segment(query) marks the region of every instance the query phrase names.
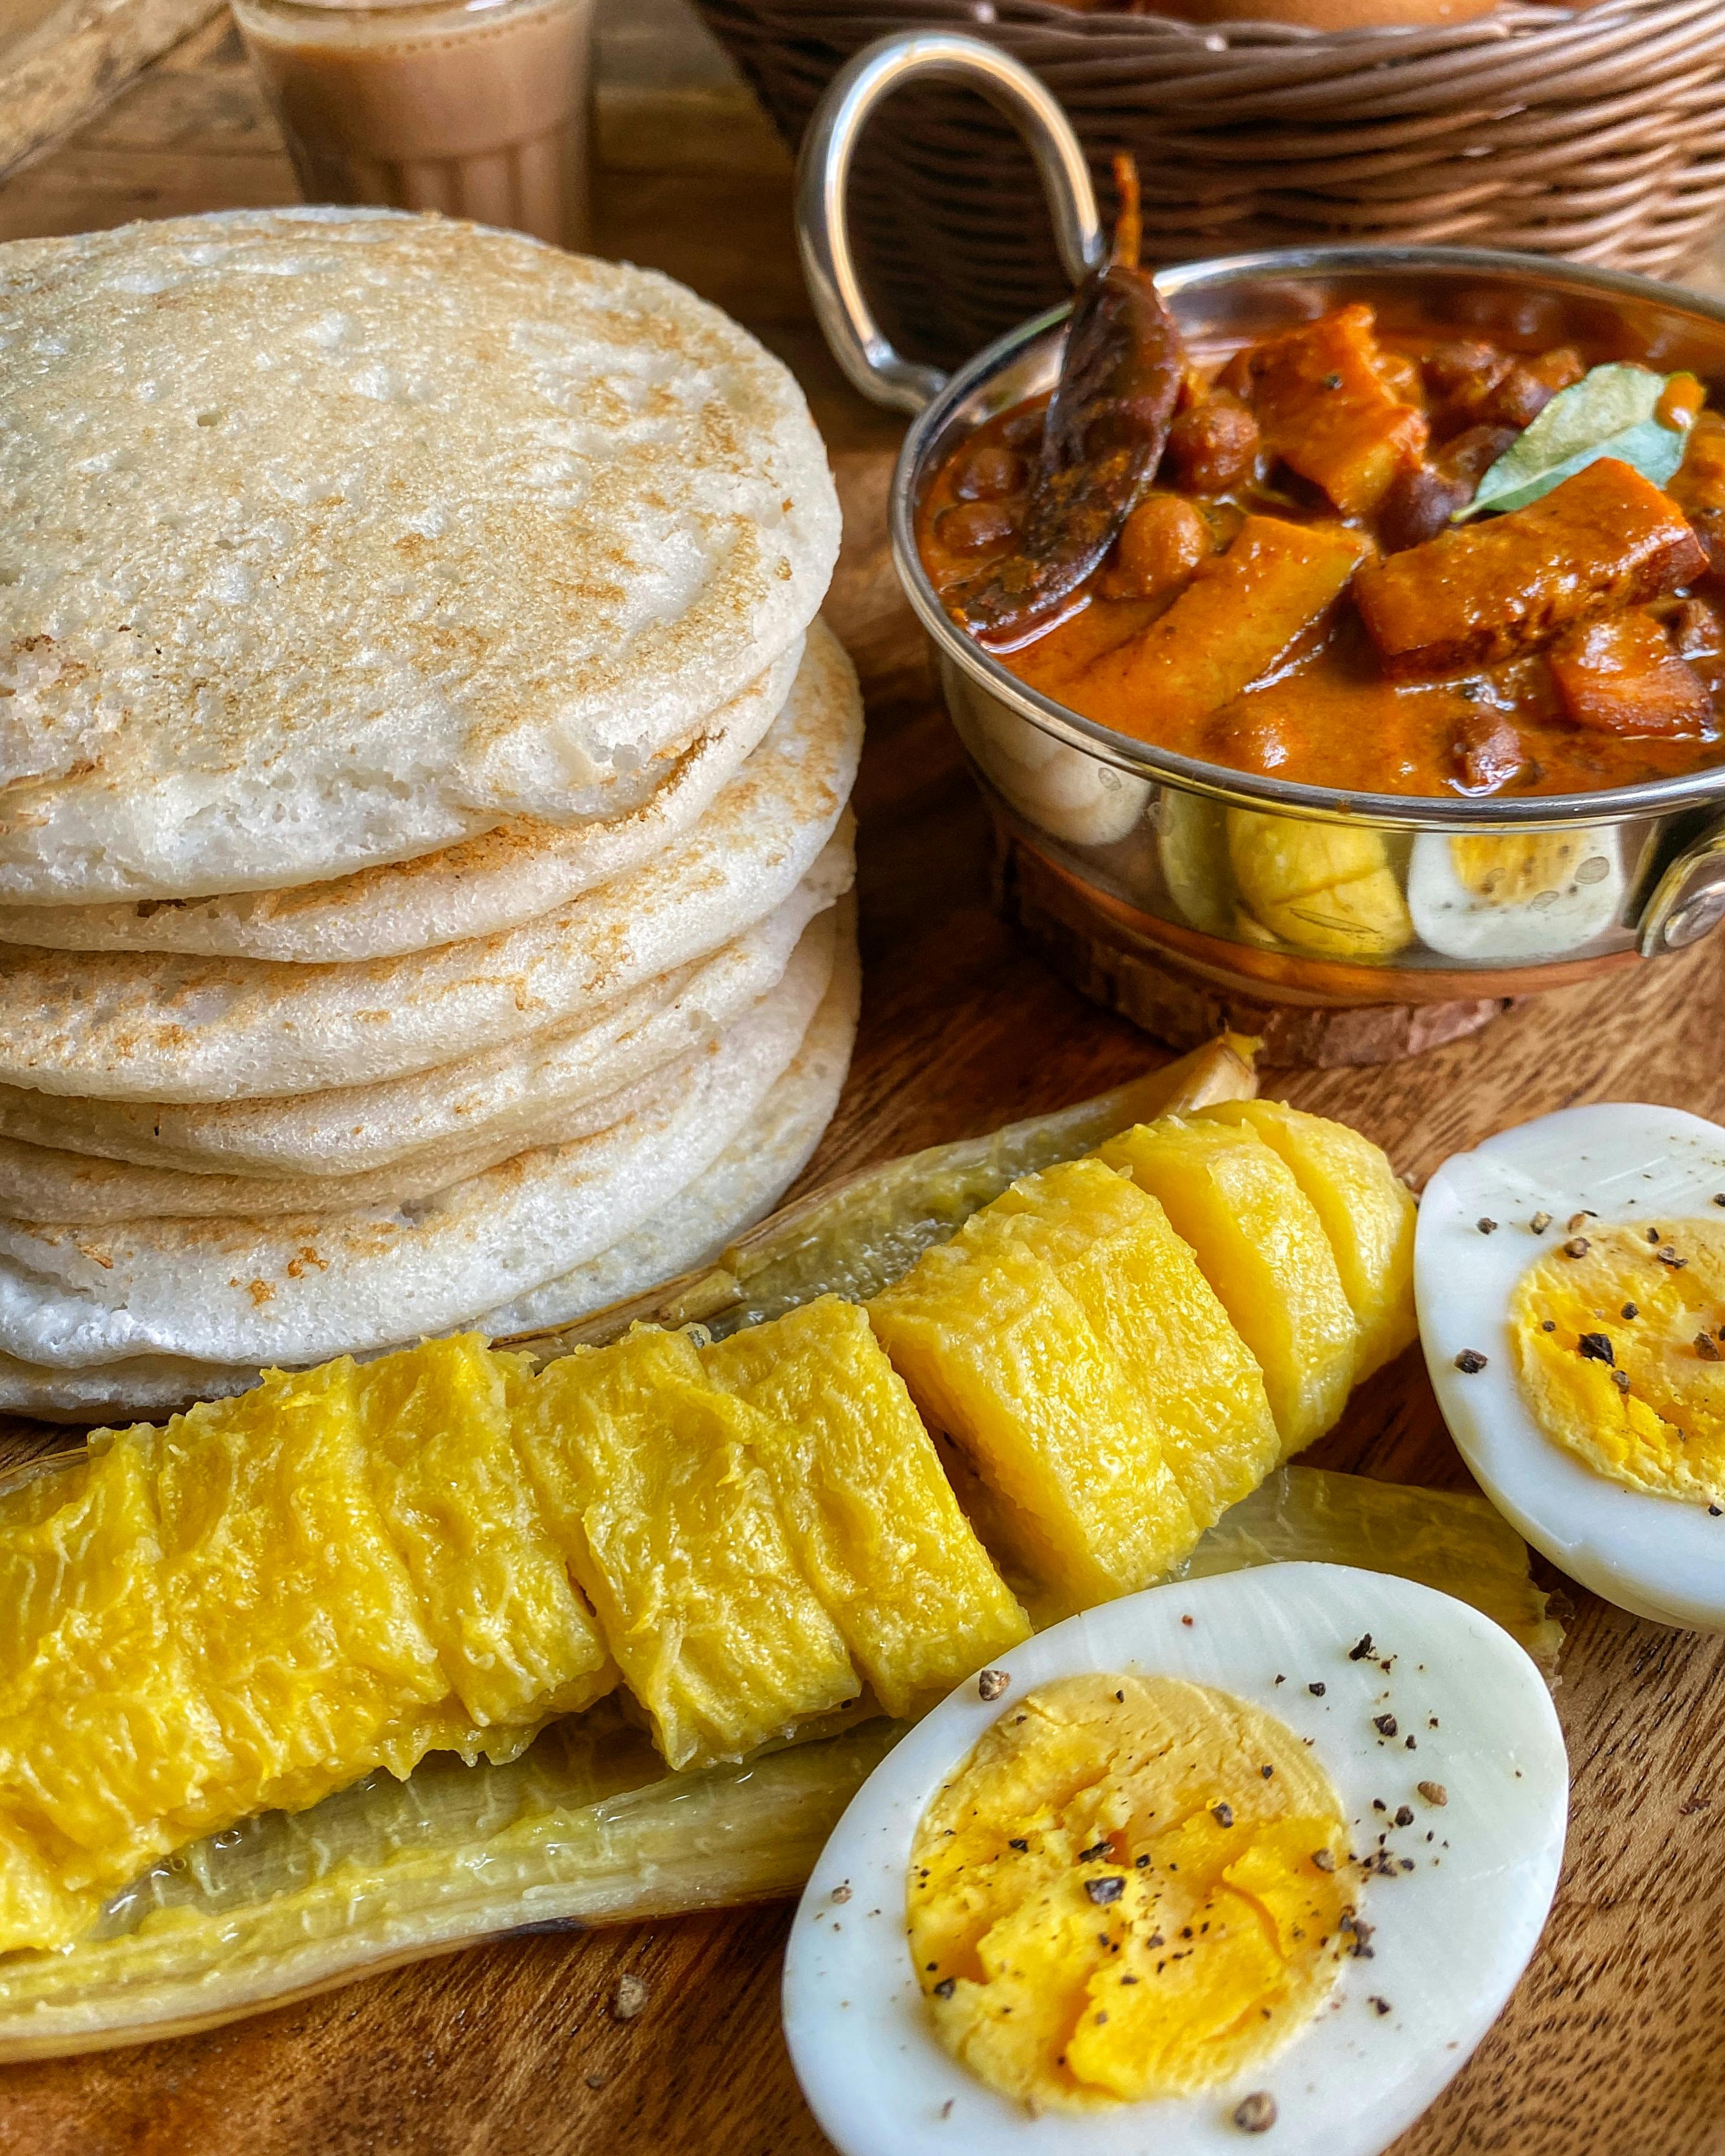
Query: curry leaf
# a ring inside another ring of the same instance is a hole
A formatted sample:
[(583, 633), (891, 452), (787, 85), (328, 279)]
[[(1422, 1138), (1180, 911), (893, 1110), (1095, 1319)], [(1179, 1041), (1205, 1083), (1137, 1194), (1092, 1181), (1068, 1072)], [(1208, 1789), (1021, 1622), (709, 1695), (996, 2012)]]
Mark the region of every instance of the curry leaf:
[(1510, 511), (1532, 503), (1596, 459), (1609, 457), (1627, 463), (1656, 485), (1664, 486), (1676, 474), (1686, 451), (1687, 421), (1667, 425), (1657, 413), (1661, 397), (1671, 377), (1627, 362), (1594, 367), (1580, 381), (1557, 394), (1482, 477), (1473, 501), (1451, 519), (1458, 523), (1484, 511)]

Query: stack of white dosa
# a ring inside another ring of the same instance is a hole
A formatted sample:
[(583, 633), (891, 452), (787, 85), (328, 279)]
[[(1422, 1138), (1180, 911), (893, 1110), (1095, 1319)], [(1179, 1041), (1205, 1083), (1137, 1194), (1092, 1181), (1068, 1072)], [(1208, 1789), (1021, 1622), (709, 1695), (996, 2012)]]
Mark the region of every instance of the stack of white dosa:
[(847, 1065), (856, 1007), (849, 800), (861, 718), (850, 664), (815, 615), (837, 551), (838, 509), (820, 442), (790, 376), (732, 322), (664, 279), (465, 225), (375, 212), (244, 213), (0, 248), (0, 1408), (83, 1419), (236, 1389), (270, 1363), (302, 1364), (472, 1325), (496, 1334), (562, 1322), (706, 1258), (778, 1199), (829, 1121)]

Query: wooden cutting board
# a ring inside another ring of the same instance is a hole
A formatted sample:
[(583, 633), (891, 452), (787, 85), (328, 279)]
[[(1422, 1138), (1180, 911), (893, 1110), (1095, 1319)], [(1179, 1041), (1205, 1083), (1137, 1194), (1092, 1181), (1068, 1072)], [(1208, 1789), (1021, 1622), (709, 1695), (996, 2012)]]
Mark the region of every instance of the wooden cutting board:
[[(818, 2156), (827, 2146), (796, 2093), (778, 2030), (777, 1995), (785, 1907), (589, 1933), (516, 1941), (403, 1970), (196, 2039), (0, 2072), (0, 2156)], [(870, 695), (870, 739), (858, 794), (865, 994), (855, 1069), (812, 1179), (1084, 1097), (1142, 1070), (1158, 1052), (1127, 1025), (1081, 1002), (987, 908), (985, 825), (886, 558), (882, 511), (896, 425), (850, 397), (820, 350), (803, 305), (789, 233), (788, 168), (751, 122), (642, 128), (639, 108), (610, 151), (601, 193), (605, 250), (665, 267), (735, 311), (798, 366), (836, 453), (849, 537), (829, 614), (859, 660)], [(1725, 2156), (1725, 1867), (1713, 1856), (1725, 1818), (1725, 1642), (1644, 1625), (1574, 1590), (1557, 1698), (1568, 1738), (1575, 1794), (1564, 1879), (1540, 1952), (1492, 2035), (1395, 2156)], [(1416, 1176), (1503, 1124), (1584, 1099), (1642, 1098), (1725, 1118), (1725, 936), (1685, 957), (1522, 1007), (1473, 1038), (1381, 1070), (1271, 1077), (1270, 1090), (1363, 1127)], [(169, 58), (82, 138), (0, 192), (0, 233), (74, 228), (151, 208), (215, 208), (290, 198), (289, 177), (234, 47), (218, 26)], [(1363, 1388), (1317, 1463), (1443, 1486), (1466, 1481), (1414, 1357)], [(645, 2010), (620, 2024), (607, 2004), (622, 1973), (648, 1985)]]

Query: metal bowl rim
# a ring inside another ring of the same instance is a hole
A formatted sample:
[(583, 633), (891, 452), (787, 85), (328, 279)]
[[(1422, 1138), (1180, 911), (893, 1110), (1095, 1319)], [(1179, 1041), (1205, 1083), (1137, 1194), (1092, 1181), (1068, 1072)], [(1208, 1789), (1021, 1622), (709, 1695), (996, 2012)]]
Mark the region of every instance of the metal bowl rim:
[[(937, 649), (1023, 719), (1070, 747), (1147, 780), (1219, 800), (1330, 821), (1369, 822), (1420, 829), (1532, 829), (1579, 823), (1605, 825), (1714, 805), (1725, 800), (1725, 763), (1697, 773), (1581, 793), (1502, 798), (1355, 793), (1247, 773), (1161, 749), (1077, 713), (1022, 681), (952, 623), (925, 574), (915, 540), (914, 506), (930, 444), (959, 403), (1066, 318), (1068, 302), (1028, 320), (985, 347), (953, 376), (912, 424), (900, 449), (889, 507), (891, 546), (901, 586)], [(1167, 295), (1251, 280), (1375, 270), (1399, 277), (1430, 270), (1517, 275), (1561, 291), (1633, 300), (1725, 329), (1725, 302), (1635, 275), (1507, 250), (1340, 246), (1263, 250), (1178, 264), (1158, 272), (1157, 281)]]

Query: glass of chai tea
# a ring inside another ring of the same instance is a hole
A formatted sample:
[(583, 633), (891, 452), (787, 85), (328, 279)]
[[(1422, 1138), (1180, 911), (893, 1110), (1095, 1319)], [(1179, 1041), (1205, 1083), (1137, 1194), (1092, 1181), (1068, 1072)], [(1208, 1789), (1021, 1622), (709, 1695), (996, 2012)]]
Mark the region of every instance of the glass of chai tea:
[(435, 211), (523, 231), (564, 248), (582, 248), (588, 234), (588, 142), (593, 0), (231, 0), (254, 66), (282, 127), (306, 200)]

